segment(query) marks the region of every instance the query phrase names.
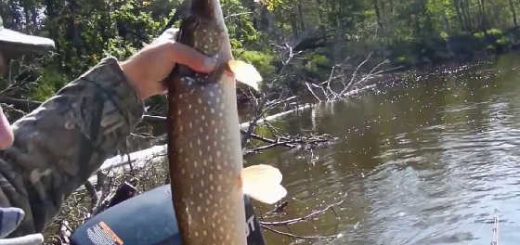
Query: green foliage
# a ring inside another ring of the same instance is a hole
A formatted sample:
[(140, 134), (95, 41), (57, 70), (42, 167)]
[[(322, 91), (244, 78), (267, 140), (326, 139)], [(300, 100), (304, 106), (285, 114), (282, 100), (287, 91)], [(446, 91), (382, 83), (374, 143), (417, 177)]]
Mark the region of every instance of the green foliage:
[(30, 98), (39, 101), (44, 101), (54, 95), (56, 91), (57, 91), (67, 83), (68, 79), (60, 73), (58, 69), (52, 68), (48, 68), (46, 69), (42, 69), (40, 80), (37, 86), (34, 87), (30, 92)]
[(289, 1), (279, 0), (264, 0), (266, 1), (262, 1), (265, 5), (268, 10), (272, 12), (278, 9), (282, 6), (286, 5), (290, 2)]
[[(306, 57), (306, 61), (304, 67), (305, 71), (311, 76), (320, 77), (320, 75), (325, 75), (329, 70), (330, 72), (330, 67), (332, 66), (331, 62), (325, 55), (319, 54), (315, 53), (317, 54), (311, 54)], [(326, 77), (322, 77), (323, 80)]]
[[(259, 2), (240, 0), (221, 0), (223, 11), (230, 36), (234, 55), (255, 65), (266, 79), (276, 78), (276, 86), (297, 89), (305, 79), (326, 79), (332, 65), (342, 61), (346, 56), (363, 57), (371, 50), (397, 64), (413, 64), (440, 61), (459, 57), (466, 58), (483, 51), (502, 52), (520, 44), (520, 32), (516, 30), (519, 2), (508, 0), (483, 1), (465, 0), (323, 0), (319, 1), (301, 0), (263, 0)], [(123, 59), (127, 58), (159, 34), (172, 17), (183, 13), (178, 9), (183, 0), (87, 0), (83, 1), (61, 0), (0, 0), (0, 12), (7, 27), (26, 32), (45, 35), (55, 40), (57, 47), (56, 53), (45, 65), (40, 65), (42, 76), (30, 95), (43, 100), (67, 82), (75, 78), (108, 55)], [(289, 64), (283, 64), (287, 59), (288, 46), (299, 49)]]
[(483, 40), (485, 37), (485, 33), (483, 32), (477, 32), (473, 34), (473, 37), (478, 40)]
[(256, 30), (253, 23), (253, 17), (250, 11), (241, 1), (237, 0), (222, 0), (223, 8), (223, 13), (226, 19), (228, 29), (234, 48), (242, 48), (249, 45), (255, 45), (259, 41), (261, 37), (261, 33)]
[(127, 41), (118, 36), (109, 39), (105, 48), (104, 49), (104, 56), (113, 56), (119, 59), (123, 59), (128, 57), (130, 56), (138, 50), (137, 48), (133, 46)]
[(488, 35), (498, 37), (503, 35), (503, 34), (502, 30), (496, 28), (492, 28), (488, 30), (487, 33)]
[(264, 77), (269, 77), (273, 75), (275, 70), (275, 68), (273, 64), (274, 58), (274, 56), (268, 53), (265, 53), (257, 51), (252, 51), (242, 50), (238, 56), (237, 54), (237, 58), (245, 61), (254, 65), (258, 70)]
[(440, 37), (443, 39), (441, 40), (447, 41), (449, 38), (449, 34), (446, 32), (442, 31), (441, 33), (440, 31)]
[[(91, 0), (78, 2), (74, 1), (34, 0), (29, 6), (26, 1), (16, 1), (0, 2), (0, 14), (11, 22), (11, 28), (23, 31), (33, 30), (34, 34), (40, 32), (53, 39), (56, 43), (55, 55), (41, 68), (41, 76), (36, 87), (31, 90), (30, 96), (36, 99), (43, 100), (50, 96), (67, 82), (72, 80), (100, 61), (104, 56), (114, 56), (120, 59), (125, 59), (142, 47), (143, 43), (151, 41), (165, 25), (173, 9), (164, 9), (165, 6), (179, 3), (169, 0), (150, 1), (128, 0)], [(41, 9), (45, 9), (44, 17), (31, 18), (30, 13), (38, 13)], [(155, 2), (159, 2), (164, 5), (159, 8)]]
[(509, 38), (505, 36), (502, 37), (496, 41), (496, 44), (500, 46), (508, 46), (511, 42)]

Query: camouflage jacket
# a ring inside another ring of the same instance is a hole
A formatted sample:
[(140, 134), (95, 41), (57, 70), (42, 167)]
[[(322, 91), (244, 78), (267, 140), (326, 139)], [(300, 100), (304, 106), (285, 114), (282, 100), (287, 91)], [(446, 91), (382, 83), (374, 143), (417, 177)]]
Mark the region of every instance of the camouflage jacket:
[(10, 206), (21, 207), (26, 213), (26, 217), (13, 236), (42, 231), (57, 212), (65, 198), (87, 180), (99, 167), (107, 157), (115, 154), (118, 147), (138, 122), (143, 114), (144, 107), (122, 72), (118, 62), (112, 58), (107, 58), (98, 65), (60, 90), (57, 94), (31, 113), (14, 123), (13, 127), (15, 138), (14, 146), (0, 153), (0, 207)]

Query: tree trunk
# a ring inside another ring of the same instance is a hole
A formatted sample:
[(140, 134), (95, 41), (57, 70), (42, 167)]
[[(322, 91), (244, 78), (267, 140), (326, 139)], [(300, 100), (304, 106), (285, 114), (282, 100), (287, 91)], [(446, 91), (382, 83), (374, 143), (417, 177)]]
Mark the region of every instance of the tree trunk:
[(451, 33), (451, 26), (450, 21), (446, 13), (443, 13), (442, 18), (443, 16), (444, 28), (445, 32), (449, 33), (450, 31)]
[(381, 16), (380, 11), (377, 0), (373, 0), (373, 3), (376, 15), (377, 21), (378, 26), (381, 31), (383, 30), (383, 25), (381, 21)]
[(32, 22), (34, 26), (35, 31), (36, 30), (39, 30), (40, 28), (38, 21), (37, 7), (36, 5), (31, 8), (31, 14)]
[(454, 0), (453, 2), (457, 18), (460, 24), (462, 30), (464, 31), (468, 31), (468, 27), (465, 20), (464, 16), (461, 9), (460, 1), (458, 0)]
[(30, 23), (31, 18), (29, 8), (26, 6), (23, 7), (24, 11), (24, 21), (25, 19), (22, 31), (29, 33), (32, 33), (32, 28), (31, 30), (32, 25)]
[(470, 11), (470, 5), (468, 1), (469, 0), (461, 0), (461, 8), (466, 24), (468, 32), (469, 31), (473, 31), (473, 22)]
[(480, 31), (484, 31), (484, 33), (487, 29), (486, 25), (485, 12), (484, 4), (483, 0), (479, 0), (477, 1), (478, 5), (479, 13), (478, 23), (478, 27)]
[(297, 8), (298, 8), (299, 19), (300, 27), (302, 32), (305, 32), (305, 20), (302, 8), (302, 4), (301, 2), (303, 1), (299, 1), (298, 4)]
[(518, 27), (517, 16), (514, 4), (512, 0), (508, 0), (510, 7), (511, 13), (512, 11), (513, 19), (514, 27)]

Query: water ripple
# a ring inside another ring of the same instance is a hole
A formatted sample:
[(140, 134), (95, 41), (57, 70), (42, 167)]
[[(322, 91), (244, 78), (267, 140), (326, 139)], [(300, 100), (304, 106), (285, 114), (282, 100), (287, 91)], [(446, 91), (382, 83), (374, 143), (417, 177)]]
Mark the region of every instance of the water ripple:
[[(505, 244), (520, 244), (520, 168), (520, 96), (520, 81), (515, 81), (520, 74), (514, 74), (507, 78), (484, 82), (461, 77), (443, 82), (433, 82), (404, 89), (390, 90), (383, 94), (362, 96), (353, 102), (341, 104), (326, 112), (308, 126), (344, 138), (344, 142), (329, 149), (321, 149), (314, 152), (318, 161), (288, 160), (286, 155), (264, 161), (283, 161), (284, 181), (294, 199), (290, 215), (297, 216), (303, 214), (315, 205), (320, 205), (341, 193), (348, 193), (348, 198), (338, 212), (340, 222), (333, 215), (320, 218), (318, 231), (328, 234), (340, 231), (342, 235), (331, 244), (490, 244), (493, 219), (496, 214), (500, 218), (501, 230), (501, 242)], [(300, 226), (293, 228), (295, 232), (307, 234), (317, 232), (313, 227)]]

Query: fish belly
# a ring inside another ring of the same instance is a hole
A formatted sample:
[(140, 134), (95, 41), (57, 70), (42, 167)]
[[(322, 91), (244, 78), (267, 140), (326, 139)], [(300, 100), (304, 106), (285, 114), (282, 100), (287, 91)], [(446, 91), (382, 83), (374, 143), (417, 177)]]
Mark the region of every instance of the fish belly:
[(229, 244), (241, 245), (246, 244), (245, 214), (241, 184), (242, 158), (234, 78), (225, 72), (221, 72), (220, 78), (215, 82), (202, 82), (190, 77), (182, 77), (174, 82), (174, 96), (170, 105), (170, 119), (173, 124), (171, 128), (170, 159), (173, 163), (170, 170), (174, 191), (174, 198), (177, 216), (184, 244)]

